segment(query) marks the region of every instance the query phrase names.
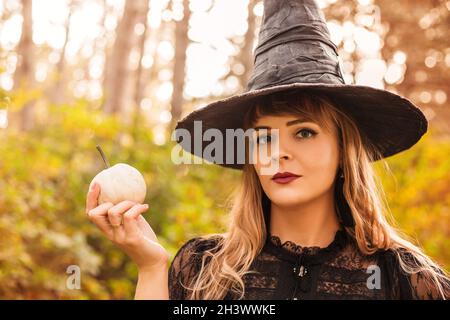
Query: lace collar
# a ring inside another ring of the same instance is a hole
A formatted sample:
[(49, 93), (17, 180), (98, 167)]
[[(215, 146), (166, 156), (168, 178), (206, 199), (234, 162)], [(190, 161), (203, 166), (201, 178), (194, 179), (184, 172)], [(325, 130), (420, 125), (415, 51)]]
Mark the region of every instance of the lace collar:
[(332, 242), (326, 247), (313, 246), (309, 247), (305, 247), (297, 244), (291, 241), (286, 241), (282, 243), (280, 238), (276, 236), (269, 233), (266, 242), (266, 249), (271, 252), (278, 256), (283, 257), (289, 260), (296, 260), (300, 256), (304, 256), (312, 260), (323, 260), (331, 254), (338, 251), (343, 248), (347, 241), (347, 235), (345, 230), (339, 229), (336, 233), (334, 238)]

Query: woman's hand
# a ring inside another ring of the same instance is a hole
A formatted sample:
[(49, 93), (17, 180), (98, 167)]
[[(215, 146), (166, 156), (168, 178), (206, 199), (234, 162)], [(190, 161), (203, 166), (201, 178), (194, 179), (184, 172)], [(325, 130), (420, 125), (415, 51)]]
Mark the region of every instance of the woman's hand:
[(98, 227), (105, 236), (125, 252), (137, 265), (140, 272), (151, 271), (160, 268), (165, 268), (169, 257), (167, 251), (159, 244), (155, 233), (142, 215), (148, 208), (147, 204), (142, 205), (131, 201), (123, 201), (115, 205), (111, 203), (104, 203), (98, 206), (98, 197), (100, 193), (100, 184), (94, 183), (88, 193), (86, 203), (86, 213), (91, 221)]

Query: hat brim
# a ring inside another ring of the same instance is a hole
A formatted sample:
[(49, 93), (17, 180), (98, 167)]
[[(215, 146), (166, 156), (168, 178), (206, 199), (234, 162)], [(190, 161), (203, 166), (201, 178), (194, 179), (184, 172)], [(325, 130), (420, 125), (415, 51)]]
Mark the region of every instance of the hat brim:
[[(381, 157), (374, 160), (388, 157), (412, 147), (427, 131), (428, 123), (422, 111), (409, 100), (391, 92), (366, 86), (341, 84), (301, 83), (281, 85), (246, 92), (213, 102), (202, 108), (194, 111), (178, 122), (176, 129), (187, 129), (193, 137), (194, 133), (194, 121), (201, 121), (203, 131), (212, 128), (218, 129), (225, 135), (225, 130), (243, 128), (243, 115), (252, 105), (252, 101), (276, 92), (296, 90), (306, 90), (310, 92), (325, 95), (335, 102), (337, 107), (353, 118), (363, 135), (363, 139), (367, 139), (380, 152)], [(180, 143), (183, 149), (210, 162), (215, 160), (203, 157), (203, 150), (210, 142), (202, 141), (202, 148), (194, 149), (193, 141)], [(216, 163), (222, 166), (235, 169), (242, 169), (244, 164), (234, 163)]]

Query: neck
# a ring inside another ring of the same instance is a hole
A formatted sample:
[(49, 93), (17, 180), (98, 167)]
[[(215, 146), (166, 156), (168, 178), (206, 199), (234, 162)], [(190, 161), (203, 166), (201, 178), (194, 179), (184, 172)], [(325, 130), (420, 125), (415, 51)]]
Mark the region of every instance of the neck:
[(334, 207), (334, 195), (330, 193), (306, 203), (294, 206), (281, 206), (271, 202), (270, 233), (279, 237), (282, 242), (289, 240), (299, 245), (307, 247), (313, 246), (326, 247), (333, 241), (336, 233), (339, 228), (339, 222)]

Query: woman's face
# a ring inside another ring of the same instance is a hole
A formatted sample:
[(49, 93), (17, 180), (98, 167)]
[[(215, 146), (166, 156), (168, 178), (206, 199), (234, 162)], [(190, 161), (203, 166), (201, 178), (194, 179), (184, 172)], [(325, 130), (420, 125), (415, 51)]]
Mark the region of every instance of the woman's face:
[[(253, 150), (254, 160), (254, 165), (264, 191), (271, 201), (278, 206), (287, 207), (301, 205), (332, 191), (333, 185), (339, 165), (339, 149), (336, 128), (332, 128), (333, 132), (329, 132), (318, 124), (307, 120), (297, 115), (279, 115), (275, 116), (261, 116), (254, 126), (256, 133), (256, 146)], [(273, 179), (276, 172), (282, 173), (287, 172), (300, 176), (289, 181), (289, 178), (281, 179)], [(268, 164), (268, 158), (258, 157), (258, 150), (266, 145), (267, 153), (272, 162)], [(270, 166), (277, 169), (269, 174), (261, 174)], [(275, 147), (278, 142), (278, 147), (271, 152), (271, 146)], [(271, 129), (278, 129), (278, 135)]]

